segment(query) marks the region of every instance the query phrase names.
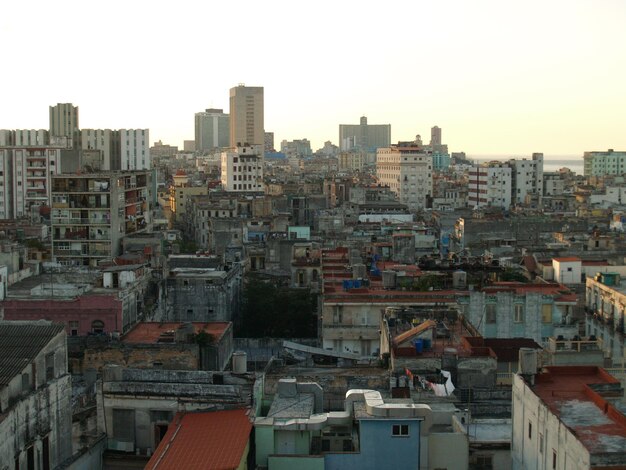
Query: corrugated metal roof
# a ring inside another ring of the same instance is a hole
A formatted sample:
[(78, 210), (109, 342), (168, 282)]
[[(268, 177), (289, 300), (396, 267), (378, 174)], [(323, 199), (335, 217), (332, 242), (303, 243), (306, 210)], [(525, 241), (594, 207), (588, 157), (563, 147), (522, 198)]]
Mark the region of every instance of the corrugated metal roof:
[(33, 322), (24, 322), (0, 321), (0, 386), (5, 386), (30, 363), (45, 346), (56, 336), (64, 330), (64, 325), (45, 321)]

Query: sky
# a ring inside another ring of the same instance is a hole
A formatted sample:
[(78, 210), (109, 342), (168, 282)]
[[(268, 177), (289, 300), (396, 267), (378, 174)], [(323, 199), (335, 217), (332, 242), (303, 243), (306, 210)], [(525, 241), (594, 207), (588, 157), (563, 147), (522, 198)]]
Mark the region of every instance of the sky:
[(438, 1), (263, 1), (110, 1), (24, 0), (3, 5), (0, 20), (0, 40), (4, 55), (1, 82), (0, 129), (48, 128), (48, 106), (67, 101), (80, 107), (80, 128), (149, 128), (151, 139), (178, 146), (194, 137), (194, 114), (210, 107), (228, 109), (229, 88), (241, 83), (265, 88), (265, 130), (275, 132), (276, 148), (283, 139), (309, 138), (315, 151), (327, 140), (338, 143), (338, 124), (356, 124), (364, 114), (371, 124), (391, 124), (392, 142), (413, 139), (417, 133), (428, 142), (432, 125), (440, 126), (450, 151), (464, 151), (470, 156), (524, 156), (543, 151), (546, 157), (579, 156), (586, 150), (626, 149), (626, 2), (622, 0)]

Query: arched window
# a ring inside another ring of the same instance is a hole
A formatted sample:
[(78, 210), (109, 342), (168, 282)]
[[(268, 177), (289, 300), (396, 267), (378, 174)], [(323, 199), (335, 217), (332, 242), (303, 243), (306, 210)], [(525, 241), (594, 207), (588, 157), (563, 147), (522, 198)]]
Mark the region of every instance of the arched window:
[(104, 322), (103, 322), (99, 320), (94, 320), (92, 323), (91, 327), (93, 333), (103, 333), (104, 331)]

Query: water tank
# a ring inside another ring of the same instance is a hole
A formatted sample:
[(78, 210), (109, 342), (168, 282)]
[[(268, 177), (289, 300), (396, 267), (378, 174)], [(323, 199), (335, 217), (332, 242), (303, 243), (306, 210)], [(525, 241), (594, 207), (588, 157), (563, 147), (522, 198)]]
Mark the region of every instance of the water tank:
[(537, 350), (530, 348), (519, 348), (519, 373), (522, 375), (533, 375), (537, 373), (538, 363), (538, 359)]
[(366, 265), (361, 263), (359, 264), (354, 264), (353, 267), (353, 279), (362, 279), (367, 277), (367, 272)]
[(467, 285), (467, 273), (464, 271), (459, 270), (454, 272), (453, 272), (452, 276), (453, 288), (456, 289), (465, 289)]
[(232, 367), (233, 373), (240, 374), (247, 373), (247, 353), (243, 351), (234, 351), (232, 357)]
[(394, 289), (396, 286), (396, 272), (394, 271), (383, 271), (382, 275), (383, 283), (383, 287), (386, 289)]

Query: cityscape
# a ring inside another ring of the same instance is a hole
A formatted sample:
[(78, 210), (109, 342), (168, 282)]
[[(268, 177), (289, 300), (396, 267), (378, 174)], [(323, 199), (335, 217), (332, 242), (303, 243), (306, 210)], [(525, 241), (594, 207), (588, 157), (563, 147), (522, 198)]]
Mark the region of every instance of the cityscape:
[(299, 4), (279, 2), (119, 2), (85, 4), (35, 1), (4, 4), (0, 21), (0, 42), (7, 44), (0, 125), (0, 470), (626, 470), (626, 153), (624, 73), (626, 69), (626, 4), (617, 0), (499, 2), (491, 0), (382, 4), (352, 1)]

